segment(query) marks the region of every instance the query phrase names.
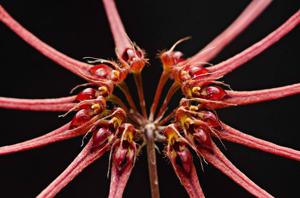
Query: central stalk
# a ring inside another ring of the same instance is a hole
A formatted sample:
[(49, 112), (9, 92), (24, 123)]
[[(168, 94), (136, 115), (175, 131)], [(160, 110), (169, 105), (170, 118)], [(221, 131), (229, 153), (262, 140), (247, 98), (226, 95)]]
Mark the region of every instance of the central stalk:
[(155, 125), (152, 123), (148, 123), (150, 124), (146, 124), (144, 130), (146, 139), (147, 149), (147, 155), (148, 167), (150, 183), (151, 190), (151, 194), (152, 198), (159, 198), (160, 196), (159, 190), (159, 186), (157, 170), (156, 156), (155, 149), (155, 140), (156, 132), (155, 134), (156, 129)]

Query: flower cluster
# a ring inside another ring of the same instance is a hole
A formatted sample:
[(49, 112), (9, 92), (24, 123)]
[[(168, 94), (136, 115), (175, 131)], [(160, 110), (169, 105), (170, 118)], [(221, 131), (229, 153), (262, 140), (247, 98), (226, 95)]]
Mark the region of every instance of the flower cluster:
[[(151, 195), (156, 198), (160, 196), (155, 149), (157, 144), (161, 144), (178, 178), (190, 197), (204, 197), (193, 158), (197, 155), (203, 168), (203, 162), (211, 164), (254, 196), (259, 197), (274, 197), (252, 181), (229, 161), (217, 146), (214, 140), (221, 141), (225, 140), (295, 160), (300, 161), (300, 151), (274, 144), (243, 133), (229, 126), (221, 121), (216, 113), (217, 109), (256, 103), (280, 98), (300, 93), (300, 83), (290, 85), (277, 88), (253, 91), (234, 91), (219, 79), (258, 55), (282, 38), (300, 23), (300, 9), (278, 28), (264, 38), (243, 51), (228, 59), (215, 65), (208, 62), (215, 56), (259, 16), (270, 4), (271, 0), (253, 0), (243, 12), (230, 26), (203, 49), (193, 56), (188, 58), (184, 58), (184, 53), (175, 49), (181, 43), (189, 38), (184, 38), (178, 41), (168, 50), (161, 52), (159, 56), (162, 64), (163, 69), (148, 116), (143, 87), (142, 73), (143, 69), (148, 62), (144, 51), (128, 37), (113, 0), (102, 0), (110, 26), (115, 45), (117, 61), (91, 57), (84, 57), (85, 62), (78, 61), (69, 57), (46, 44), (35, 36), (10, 16), (6, 10), (0, 5), (0, 20), (21, 38), (48, 58), (87, 81), (87, 83), (77, 86), (71, 91), (81, 90), (76, 94), (68, 97), (48, 99), (23, 99), (0, 97), (0, 107), (10, 109), (64, 112), (63, 117), (69, 114), (74, 114), (70, 122), (59, 128), (42, 136), (20, 143), (0, 147), (0, 156), (36, 148), (60, 141), (80, 136), (88, 140), (83, 149), (70, 165), (50, 184), (37, 197), (53, 197), (58, 193), (82, 171), (88, 166), (106, 153), (110, 153), (109, 162), (110, 184), (109, 197), (114, 198), (122, 197), (126, 185), (140, 151), (146, 146), (147, 153)], [(135, 103), (128, 86), (125, 81), (128, 75), (132, 75), (136, 84), (139, 101), (139, 108)], [(177, 107), (167, 114), (168, 105), (174, 94), (180, 89), (184, 96), (180, 101)], [(168, 80), (173, 82), (166, 95), (158, 112), (157, 110), (163, 90)], [(116, 88), (120, 89), (127, 101), (126, 103), (114, 93)]]

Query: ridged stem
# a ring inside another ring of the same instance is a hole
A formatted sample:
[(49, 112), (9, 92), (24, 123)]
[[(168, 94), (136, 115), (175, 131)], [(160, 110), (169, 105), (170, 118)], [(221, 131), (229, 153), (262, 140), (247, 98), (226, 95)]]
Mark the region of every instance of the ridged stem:
[(99, 147), (94, 147), (93, 142), (91, 139), (88, 144), (85, 147), (74, 160), (54, 181), (37, 196), (39, 198), (50, 198), (55, 197), (55, 195), (59, 192), (68, 184), (79, 174), (88, 166), (103, 155), (103, 154), (109, 150), (110, 146), (109, 144), (108, 144), (103, 147), (97, 148)]
[(258, 42), (254, 44), (248, 48), (234, 56), (214, 66), (208, 67), (209, 71), (210, 71), (212, 76), (216, 76), (218, 78), (221, 76), (223, 76), (237, 68), (247, 62), (251, 60), (255, 57), (274, 44), (282, 38), (299, 24), (300, 20), (300, 10), (299, 10), (278, 28), (267, 36)]
[(115, 46), (117, 50), (118, 53), (120, 53), (119, 56), (122, 56), (122, 54), (126, 48), (128, 48), (132, 47), (132, 43), (127, 34), (124, 27), (116, 7), (114, 0), (103, 0), (103, 3), (106, 13), (109, 23), (115, 44)]
[(222, 153), (217, 147), (217, 146), (213, 144), (213, 146), (212, 151), (208, 151), (207, 149), (199, 149), (199, 152), (201, 156), (203, 156), (206, 161), (211, 164), (216, 168), (218, 169), (250, 193), (257, 197), (263, 198), (267, 198), (274, 197), (271, 195), (252, 181), (243, 173), (232, 164)]
[(88, 131), (94, 124), (98, 119), (99, 121), (99, 116), (95, 116), (90, 120), (78, 127), (73, 129), (69, 129), (70, 123), (67, 124), (53, 131), (39, 137), (33, 139), (18, 143), (6, 146), (4, 146), (0, 147), (0, 155), (4, 155), (19, 152), (28, 150), (40, 147), (51, 144), (57, 142), (65, 140), (82, 135), (86, 134)]
[(151, 192), (151, 197), (154, 198), (160, 198), (159, 183), (157, 171), (157, 165), (156, 158), (154, 136), (154, 127), (151, 125), (146, 125), (145, 130), (146, 137), (147, 143), (147, 155), (148, 167), (149, 177)]
[(256, 149), (273, 154), (287, 158), (295, 160), (300, 161), (300, 151), (299, 151), (289, 148), (281, 146), (275, 144), (252, 136), (241, 132), (227, 125), (223, 124), (221, 125), (224, 127), (224, 131), (221, 131), (217, 133), (219, 138), (220, 138), (227, 141), (232, 142)]
[(252, 0), (242, 13), (240, 14), (238, 18), (220, 34), (218, 36), (195, 55), (186, 61), (189, 62), (206, 62), (210, 60), (220, 53), (220, 51), (225, 47), (240, 34), (265, 10), (272, 1), (273, 0)]
[(62, 134), (69, 129), (70, 123), (68, 123), (63, 126), (46, 134), (36, 138), (19, 143), (11, 145), (5, 146), (0, 147), (0, 155), (4, 155), (32, 149), (44, 146), (51, 143), (62, 140), (67, 139), (68, 138), (63, 138)]
[(16, 109), (21, 110), (42, 111), (59, 111), (65, 112), (69, 110), (76, 105), (74, 104), (76, 103), (71, 103), (74, 102), (76, 96), (69, 96), (71, 97), (67, 97), (48, 99), (22, 99), (16, 98), (0, 97), (0, 108)]
[(224, 99), (224, 102), (239, 105), (244, 105), (256, 103), (271, 100), (273, 100), (293, 95), (298, 94), (300, 93), (300, 83), (296, 83), (296, 84), (289, 85), (281, 87), (260, 90), (250, 91), (227, 91), (227, 93), (229, 97), (226, 99)]
[(22, 26), (8, 14), (4, 8), (0, 5), (0, 21), (1, 21), (6, 25), (21, 38), (26, 42), (37, 50), (44, 55), (55, 62), (67, 69), (79, 76), (82, 76), (80, 70), (87, 70), (90, 66), (91, 65), (76, 60), (71, 58), (51, 47), (44, 42), (42, 41)]

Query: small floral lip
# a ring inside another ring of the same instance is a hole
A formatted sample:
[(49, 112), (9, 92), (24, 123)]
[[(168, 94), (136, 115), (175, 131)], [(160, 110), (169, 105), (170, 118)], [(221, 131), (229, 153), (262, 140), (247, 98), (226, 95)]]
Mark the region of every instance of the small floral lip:
[[(252, 136), (235, 129), (223, 122), (217, 114), (216, 110), (236, 106), (245, 105), (282, 98), (300, 93), (300, 83), (274, 88), (250, 91), (231, 91), (230, 86), (219, 79), (251, 60), (277, 42), (300, 24), (300, 9), (279, 27), (262, 39), (241, 52), (224, 61), (214, 65), (208, 62), (213, 58), (227, 45), (252, 23), (270, 4), (272, 0), (253, 0), (233, 23), (204, 48), (191, 57), (185, 57), (183, 52), (175, 50), (180, 43), (189, 39), (189, 36), (179, 40), (169, 49), (161, 52), (159, 56), (163, 68), (149, 112), (148, 113), (143, 87), (142, 71), (148, 63), (146, 54), (127, 34), (113, 0), (102, 0), (115, 44), (116, 61), (90, 57), (84, 57), (85, 62), (73, 59), (53, 48), (38, 38), (20, 24), (0, 5), (0, 21), (26, 42), (45, 56), (61, 66), (87, 81), (87, 83), (77, 86), (71, 92), (79, 91), (71, 96), (48, 99), (28, 99), (0, 97), (0, 108), (36, 111), (57, 112), (64, 113), (59, 116), (64, 117), (69, 114), (73, 115), (70, 121), (59, 128), (39, 137), (15, 144), (0, 147), (0, 156), (38, 148), (46, 145), (80, 136), (88, 140), (81, 152), (57, 178), (44, 189), (40, 193), (37, 197), (54, 197), (79, 174), (87, 167), (106, 153), (110, 154), (108, 173), (111, 177), (108, 198), (118, 198), (122, 197), (129, 179), (141, 150), (145, 146), (147, 151), (148, 165), (151, 194), (153, 198), (160, 198), (159, 184), (156, 160), (156, 145), (161, 144), (164, 148), (164, 154), (168, 159), (180, 182), (191, 198), (205, 197), (197, 173), (198, 172), (194, 163), (198, 158), (203, 169), (205, 164), (210, 164), (251, 194), (257, 197), (273, 197), (271, 194), (256, 184), (229, 161), (215, 143), (219, 140), (224, 146), (224, 140), (294, 160), (300, 161), (300, 151), (272, 143)], [(139, 104), (136, 104), (125, 81), (128, 75), (133, 75), (137, 90)], [(183, 95), (179, 102), (178, 106), (166, 115), (169, 103), (175, 93), (180, 90)], [(161, 96), (167, 81), (173, 81), (162, 102)], [(126, 102), (116, 95), (115, 89), (119, 89), (125, 97)]]

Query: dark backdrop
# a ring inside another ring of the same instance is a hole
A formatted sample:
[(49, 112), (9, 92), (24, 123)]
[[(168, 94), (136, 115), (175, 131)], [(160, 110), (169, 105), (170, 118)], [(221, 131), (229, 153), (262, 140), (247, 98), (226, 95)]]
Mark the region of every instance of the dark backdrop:
[[(143, 72), (148, 105), (151, 101), (161, 70), (161, 66), (155, 56), (158, 50), (168, 48), (178, 39), (190, 35), (194, 38), (178, 47), (188, 55), (192, 55), (212, 39), (234, 20), (250, 1), (210, 1), (188, 0), (183, 1), (165, 0), (142, 1), (138, 0), (125, 1), (118, 0), (117, 5), (129, 36), (141, 47), (147, 51), (151, 63)], [(23, 25), (47, 43), (70, 56), (79, 59), (85, 56), (92, 56), (106, 58), (114, 58), (114, 46), (102, 4), (100, 0), (83, 1), (73, 0), (47, 1), (28, 0), (24, 1), (12, 0), (1, 0), (1, 4)], [(0, 95), (9, 97), (40, 98), (66, 96), (71, 88), (84, 81), (49, 60), (25, 43), (1, 23), (0, 25), (0, 54), (1, 62)], [(34, 197), (67, 167), (80, 150), (81, 138), (77, 138), (38, 149), (0, 157), (0, 197)], [(275, 101), (218, 111), (222, 120), (241, 130), (258, 137), (300, 150), (299, 115), (299, 95)], [(228, 75), (224, 80), (231, 85), (234, 90), (250, 90), (275, 87), (299, 82), (299, 27), (283, 39), (258, 57)], [(226, 143), (227, 150), (223, 150), (229, 159), (258, 184), (277, 197), (299, 197), (299, 188), (300, 166), (297, 162), (232, 144)], [(1, 109), (0, 144), (5, 145), (18, 142), (41, 135), (65, 123), (68, 119), (57, 118), (58, 113), (28, 112)], [(298, 1), (275, 1), (265, 13), (219, 55), (212, 63), (217, 63), (239, 52), (259, 40), (279, 26), (300, 7)], [(88, 168), (60, 193), (58, 197), (106, 197), (108, 193), (109, 181), (106, 177), (108, 157), (107, 155)], [(211, 166), (206, 166), (203, 173), (198, 162), (196, 162), (201, 183), (207, 197), (251, 197), (248, 193)], [(158, 156), (158, 164), (161, 193), (162, 197), (187, 197), (185, 191), (177, 179), (166, 157)], [(149, 197), (150, 193), (147, 173), (146, 158), (143, 154), (138, 160), (125, 190), (124, 197)], [(178, 100), (174, 100), (171, 105), (176, 105)]]

